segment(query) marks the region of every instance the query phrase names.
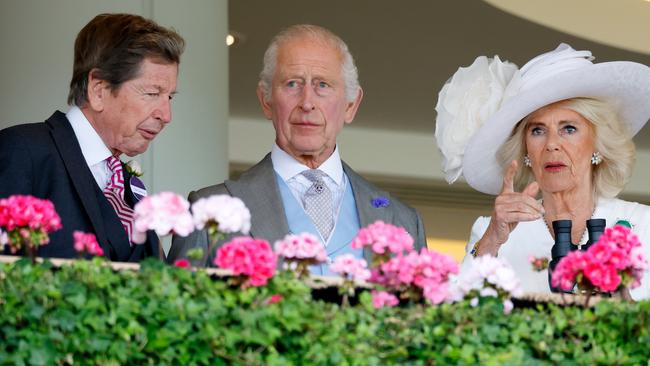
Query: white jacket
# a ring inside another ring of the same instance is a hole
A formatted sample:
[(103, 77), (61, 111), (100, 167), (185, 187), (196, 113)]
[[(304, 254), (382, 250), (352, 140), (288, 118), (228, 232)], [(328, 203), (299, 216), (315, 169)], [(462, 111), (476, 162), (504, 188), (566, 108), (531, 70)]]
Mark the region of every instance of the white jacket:
[[(507, 261), (518, 275), (524, 292), (550, 293), (547, 271), (535, 272), (529, 261), (530, 256), (551, 258), (551, 249), (554, 244), (554, 240), (542, 218), (534, 221), (526, 222), (520, 222), (511, 233), (507, 241), (499, 249), (498, 257)], [(643, 251), (646, 259), (650, 261), (650, 206), (618, 199), (606, 199), (600, 198), (598, 202), (592, 218), (605, 218), (607, 227), (613, 226), (617, 221), (622, 220), (628, 221), (632, 226), (632, 230), (638, 237), (643, 246)], [(479, 217), (474, 223), (466, 250), (466, 255), (461, 266), (461, 271), (471, 265), (473, 258), (469, 253), (475, 244), (484, 234), (490, 222), (490, 217)], [(635, 300), (650, 299), (650, 270), (645, 272), (640, 286), (631, 290), (631, 295)], [(588, 238), (584, 235), (580, 244), (585, 244)]]

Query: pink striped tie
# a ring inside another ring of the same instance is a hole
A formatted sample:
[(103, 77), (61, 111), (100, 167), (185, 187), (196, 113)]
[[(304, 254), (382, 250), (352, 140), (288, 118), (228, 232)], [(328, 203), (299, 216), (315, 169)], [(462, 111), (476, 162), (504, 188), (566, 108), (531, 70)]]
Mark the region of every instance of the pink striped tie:
[(134, 219), (134, 211), (126, 203), (124, 199), (124, 182), (122, 166), (120, 160), (113, 156), (106, 159), (108, 167), (112, 173), (109, 181), (103, 192), (108, 201), (114, 209), (122, 224), (128, 236), (130, 244), (132, 242), (132, 227)]

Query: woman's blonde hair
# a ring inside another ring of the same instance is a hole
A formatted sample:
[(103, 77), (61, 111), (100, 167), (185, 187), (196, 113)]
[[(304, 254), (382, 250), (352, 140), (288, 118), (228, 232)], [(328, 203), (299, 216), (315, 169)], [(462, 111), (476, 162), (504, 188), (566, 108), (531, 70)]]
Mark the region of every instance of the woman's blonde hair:
[[(569, 109), (579, 114), (592, 123), (595, 152), (599, 152), (603, 161), (592, 170), (592, 177), (595, 193), (597, 197), (611, 198), (617, 196), (629, 180), (635, 161), (635, 146), (625, 124), (620, 118), (611, 104), (596, 99), (586, 98), (573, 98), (559, 102), (558, 106)], [(531, 113), (516, 125), (510, 137), (500, 148), (497, 153), (497, 159), (502, 167), (508, 166), (512, 160), (517, 160), (523, 167), (523, 158), (526, 154), (525, 137), (529, 117)], [(517, 189), (521, 189), (534, 180), (532, 170), (525, 167), (519, 168), (514, 183)]]

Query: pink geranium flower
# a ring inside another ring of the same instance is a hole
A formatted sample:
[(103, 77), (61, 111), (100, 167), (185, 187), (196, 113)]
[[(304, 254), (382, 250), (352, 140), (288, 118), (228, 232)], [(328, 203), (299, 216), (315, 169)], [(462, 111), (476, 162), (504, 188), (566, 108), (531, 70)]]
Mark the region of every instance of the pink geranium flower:
[(535, 271), (540, 272), (545, 270), (548, 269), (549, 263), (549, 259), (546, 257), (536, 257), (532, 255), (530, 256), (529, 257), (529, 261)]
[(404, 228), (395, 226), (381, 221), (378, 221), (360, 230), (356, 237), (352, 241), (351, 245), (353, 249), (359, 249), (367, 246), (371, 247), (373, 252), (377, 254), (386, 254), (391, 253), (396, 254), (400, 254), (404, 252), (409, 252), (413, 250), (413, 239)]
[(268, 242), (264, 240), (251, 238), (252, 237), (236, 237), (226, 243), (217, 250), (217, 254), (214, 260), (214, 264), (219, 267), (230, 270), (236, 276), (242, 276), (246, 278), (244, 285), (261, 286), (266, 284), (269, 278), (273, 276), (275, 271), (277, 258)]
[(280, 302), (283, 298), (284, 297), (280, 294), (275, 294), (271, 296), (266, 302), (267, 305), (271, 305)]
[(0, 227), (6, 231), (6, 237), (0, 233), (0, 240), (7, 242), (10, 246), (12, 252), (16, 252), (25, 246), (33, 250), (39, 246), (49, 243), (49, 238), (48, 234), (61, 228), (61, 220), (54, 207), (51, 201), (27, 195), (14, 195), (0, 200)]
[(324, 246), (317, 237), (309, 233), (302, 233), (297, 235), (289, 234), (282, 239), (275, 242), (274, 246), (276, 254), (283, 257), (285, 267), (294, 271), (299, 277), (304, 278), (309, 275), (309, 266), (319, 264), (325, 262), (328, 258)]
[(74, 246), (75, 250), (79, 253), (87, 253), (91, 255), (100, 256), (104, 256), (104, 251), (98, 243), (94, 234), (90, 233), (85, 233), (81, 231), (73, 231)]
[(630, 252), (630, 263), (631, 267), (637, 269), (635, 270), (644, 271), (648, 269), (648, 262), (644, 256), (642, 247), (638, 246), (631, 249)]
[(621, 279), (617, 272), (616, 268), (610, 264), (595, 262), (589, 262), (583, 271), (585, 278), (591, 282), (591, 284), (597, 287), (604, 292), (611, 292), (616, 290), (621, 283)]
[(422, 296), (433, 304), (438, 304), (445, 300), (448, 294), (448, 287), (449, 275), (457, 273), (459, 269), (457, 264), (451, 257), (423, 248), (419, 253), (413, 251), (405, 255), (398, 255), (381, 264), (373, 270), (370, 281), (379, 284), (388, 289), (414, 294), (414, 296)]
[(350, 245), (354, 249), (361, 249), (369, 246), (373, 252), (372, 267), (369, 282), (374, 283), (391, 292), (400, 294), (400, 298), (415, 301), (424, 299), (433, 304), (439, 304), (447, 298), (449, 276), (458, 272), (458, 266), (452, 258), (424, 248), (418, 252), (413, 249), (413, 239), (405, 229), (381, 221), (377, 221), (361, 229)]
[(592, 259), (586, 259), (591, 255), (586, 252), (574, 251), (571, 252), (558, 263), (553, 272), (551, 282), (554, 287), (558, 287), (565, 291), (571, 291), (575, 285), (575, 279), (578, 273), (581, 273)]
[(383, 291), (378, 291), (374, 290), (371, 292), (372, 300), (372, 304), (374, 308), (379, 309), (383, 307), (393, 307), (399, 304), (398, 298), (394, 295), (390, 293)]
[(315, 263), (321, 263), (327, 260), (327, 255), (324, 246), (317, 237), (309, 233), (302, 233), (297, 235), (290, 234), (286, 236), (281, 240), (276, 241), (274, 245), (276, 253), (286, 259), (301, 260), (311, 260)]
[(133, 242), (140, 244), (146, 242), (146, 230), (153, 230), (160, 236), (171, 234), (177, 234), (181, 236), (188, 236), (194, 229), (192, 217), (189, 211), (189, 202), (182, 197), (172, 192), (162, 192), (148, 197), (146, 197), (136, 204), (134, 209), (135, 217), (134, 223)]
[(351, 254), (344, 254), (337, 257), (329, 267), (332, 272), (342, 275), (345, 279), (349, 279), (355, 281), (365, 281), (369, 279), (372, 273), (367, 268), (367, 262), (363, 259), (357, 259)]
[(607, 228), (597, 243), (590, 247), (587, 252), (572, 252), (559, 262), (552, 275), (551, 284), (567, 291), (572, 290), (576, 283), (584, 287), (592, 287), (601, 292), (613, 292), (618, 290), (622, 287), (628, 287), (633, 288), (639, 286), (643, 273), (647, 268), (647, 262), (642, 253), (641, 246), (637, 236), (628, 228), (624, 226), (618, 225), (612, 228)]
[(191, 266), (191, 264), (188, 259), (183, 258), (179, 258), (174, 261), (174, 266), (181, 268), (190, 268)]
[(18, 228), (27, 228), (35, 230), (42, 230), (48, 233), (57, 230), (61, 228), (61, 220), (59, 216), (56, 212), (52, 202), (48, 200), (42, 199), (27, 195), (14, 195), (0, 200), (0, 227), (3, 227), (7, 232), (12, 231)]

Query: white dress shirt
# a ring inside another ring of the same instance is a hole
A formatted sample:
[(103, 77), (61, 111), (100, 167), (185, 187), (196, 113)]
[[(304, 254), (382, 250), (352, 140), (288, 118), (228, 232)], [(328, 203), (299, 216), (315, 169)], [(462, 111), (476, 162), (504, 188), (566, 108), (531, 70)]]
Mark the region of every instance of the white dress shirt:
[(85, 160), (92, 173), (94, 178), (101, 190), (105, 188), (109, 181), (111, 173), (107, 165), (106, 159), (112, 155), (110, 151), (83, 113), (77, 106), (73, 106), (66, 115), (73, 129), (81, 148), (82, 153)]
[[(271, 159), (275, 171), (289, 187), (292, 193), (296, 199), (304, 210), (304, 203), (303, 199), (306, 193), (313, 183), (301, 173), (306, 170), (310, 170), (311, 168), (299, 162), (283, 150), (275, 143), (271, 152)], [(343, 196), (349, 181), (343, 171), (342, 164), (337, 146), (331, 156), (317, 168), (324, 173), (323, 180), (332, 193), (333, 205), (333, 222), (336, 223), (341, 205)], [(326, 242), (330, 238), (324, 238)]]

